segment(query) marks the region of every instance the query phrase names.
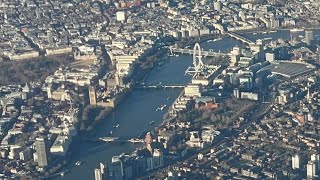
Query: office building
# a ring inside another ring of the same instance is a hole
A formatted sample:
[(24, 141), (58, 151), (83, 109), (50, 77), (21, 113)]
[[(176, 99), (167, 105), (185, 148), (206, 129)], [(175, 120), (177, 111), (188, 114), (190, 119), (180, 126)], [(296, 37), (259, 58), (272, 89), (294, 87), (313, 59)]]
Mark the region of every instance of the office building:
[(201, 97), (201, 85), (197, 84), (189, 84), (184, 88), (185, 94), (185, 96), (190, 97)]
[(237, 88), (236, 87), (233, 91), (233, 95), (235, 99), (236, 97), (236, 99), (240, 98), (240, 90)]
[(123, 166), (122, 162), (118, 156), (113, 156), (112, 158), (112, 162), (110, 168), (110, 180), (123, 180), (124, 175)]
[(103, 180), (102, 174), (99, 168), (97, 168), (94, 170), (95, 180)]
[(100, 171), (102, 175), (103, 180), (109, 180), (110, 178), (109, 174), (109, 170), (106, 163), (100, 163)]
[(30, 160), (32, 156), (31, 153), (31, 149), (30, 148), (26, 148), (26, 149), (20, 152), (19, 155), (19, 159), (25, 161), (29, 160), (29, 158)]
[(116, 17), (117, 21), (124, 22), (126, 19), (126, 15), (124, 11), (119, 11), (116, 13)]
[(311, 161), (315, 162), (317, 171), (320, 172), (320, 155), (318, 154), (312, 154), (311, 157)]
[(110, 178), (109, 173), (109, 169), (107, 168), (107, 164), (105, 163), (100, 163), (98, 168), (95, 168), (94, 172), (95, 178), (95, 180), (109, 180)]
[(315, 162), (311, 161), (309, 161), (307, 165), (307, 177), (310, 178), (314, 178), (316, 175), (316, 166)]
[(40, 167), (46, 167), (48, 164), (48, 157), (47, 159), (48, 153), (46, 143), (46, 139), (42, 137), (38, 137), (40, 138), (36, 138), (35, 145), (36, 152), (38, 165)]
[(90, 105), (96, 105), (97, 104), (96, 95), (96, 91), (94, 87), (90, 87), (89, 90), (89, 97)]
[(222, 2), (218, 1), (216, 3), (215, 1), (213, 5), (214, 9), (214, 10), (219, 11), (223, 10), (222, 9)]
[(275, 54), (273, 53), (267, 53), (265, 54), (266, 60), (267, 61), (271, 62), (275, 61)]
[(154, 168), (158, 168), (163, 166), (164, 165), (164, 161), (163, 154), (160, 150), (161, 149), (154, 149), (153, 156), (153, 158)]
[(292, 169), (299, 169), (300, 167), (300, 158), (298, 154), (294, 154), (296, 155), (292, 156)]
[(305, 40), (308, 45), (310, 45), (313, 40), (313, 31), (311, 30), (306, 30), (305, 33)]

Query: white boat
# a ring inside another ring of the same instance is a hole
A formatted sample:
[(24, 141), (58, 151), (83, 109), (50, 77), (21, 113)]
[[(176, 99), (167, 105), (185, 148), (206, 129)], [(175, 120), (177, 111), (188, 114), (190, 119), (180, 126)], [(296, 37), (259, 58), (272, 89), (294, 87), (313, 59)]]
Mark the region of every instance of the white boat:
[(160, 108), (161, 111), (168, 106), (164, 104), (164, 106), (163, 104)]
[(155, 121), (151, 121), (149, 124), (152, 125), (150, 124), (154, 124)]
[(132, 138), (133, 139), (129, 139), (128, 141), (134, 143), (143, 143), (144, 141), (144, 139)]
[(297, 32), (304, 31), (304, 29), (293, 28), (295, 29), (290, 29), (290, 32)]
[(102, 137), (98, 139), (106, 142), (110, 142), (114, 141), (118, 139), (118, 137)]
[(75, 165), (79, 166), (83, 163), (81, 161), (77, 161), (75, 164)]
[(251, 34), (256, 35), (258, 33), (253, 33)]
[(112, 134), (114, 132), (110, 131), (109, 134)]
[(174, 56), (179, 57), (179, 54), (177, 54)]
[(273, 38), (271, 37), (266, 37), (268, 38), (264, 38), (264, 40), (271, 40)]
[(62, 172), (61, 171), (60, 176), (64, 176), (64, 172)]
[(118, 128), (120, 125), (118, 124), (114, 127)]
[(213, 40), (214, 42), (222, 40), (222, 38), (218, 38)]
[(207, 40), (207, 42), (212, 42), (214, 40)]

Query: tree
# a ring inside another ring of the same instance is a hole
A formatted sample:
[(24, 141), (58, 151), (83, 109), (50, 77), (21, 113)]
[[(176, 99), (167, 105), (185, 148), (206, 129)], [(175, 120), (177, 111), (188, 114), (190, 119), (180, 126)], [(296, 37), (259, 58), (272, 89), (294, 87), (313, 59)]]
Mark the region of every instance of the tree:
[(207, 110), (205, 110), (202, 114), (202, 118), (205, 119), (207, 119), (211, 117), (212, 113), (211, 111)]
[(32, 98), (30, 99), (28, 99), (27, 102), (27, 106), (34, 106), (35, 102), (36, 101)]
[(216, 114), (212, 113), (210, 117), (211, 122), (212, 121), (216, 121), (217, 117)]

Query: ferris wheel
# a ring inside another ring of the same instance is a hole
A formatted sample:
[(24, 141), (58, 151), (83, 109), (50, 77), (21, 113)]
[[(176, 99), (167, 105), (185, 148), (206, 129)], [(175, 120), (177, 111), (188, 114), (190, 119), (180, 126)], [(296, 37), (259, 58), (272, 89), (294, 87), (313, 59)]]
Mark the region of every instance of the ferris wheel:
[(199, 43), (196, 43), (193, 50), (193, 64), (195, 72), (200, 72), (203, 67), (202, 57), (201, 52), (201, 48)]

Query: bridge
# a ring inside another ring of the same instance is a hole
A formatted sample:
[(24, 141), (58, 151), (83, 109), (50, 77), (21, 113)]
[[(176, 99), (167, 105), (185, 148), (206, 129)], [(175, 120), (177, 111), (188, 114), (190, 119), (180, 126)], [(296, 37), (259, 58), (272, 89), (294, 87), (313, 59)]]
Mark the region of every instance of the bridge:
[(99, 138), (99, 140), (109, 143), (114, 142), (123, 143), (127, 142), (136, 143), (144, 143), (144, 139), (134, 138), (128, 139), (124, 139), (116, 137), (103, 137)]
[(227, 32), (229, 33), (225, 33), (231, 37), (236, 39), (240, 41), (249, 45), (250, 47), (250, 45), (254, 45), (256, 43), (244, 37), (232, 32)]
[[(194, 54), (194, 50), (192, 49), (187, 49), (172, 47), (171, 45), (170, 50), (171, 55), (174, 55), (176, 53), (184, 54), (188, 54), (192, 55)], [(201, 55), (205, 57), (212, 57), (227, 56), (231, 55), (229, 53), (225, 53), (210, 51), (206, 51), (202, 49), (201, 51)]]
[(141, 89), (160, 89), (175, 88), (183, 88), (186, 86), (180, 85), (164, 85), (158, 84), (160, 85), (143, 85), (137, 86), (134, 88)]

